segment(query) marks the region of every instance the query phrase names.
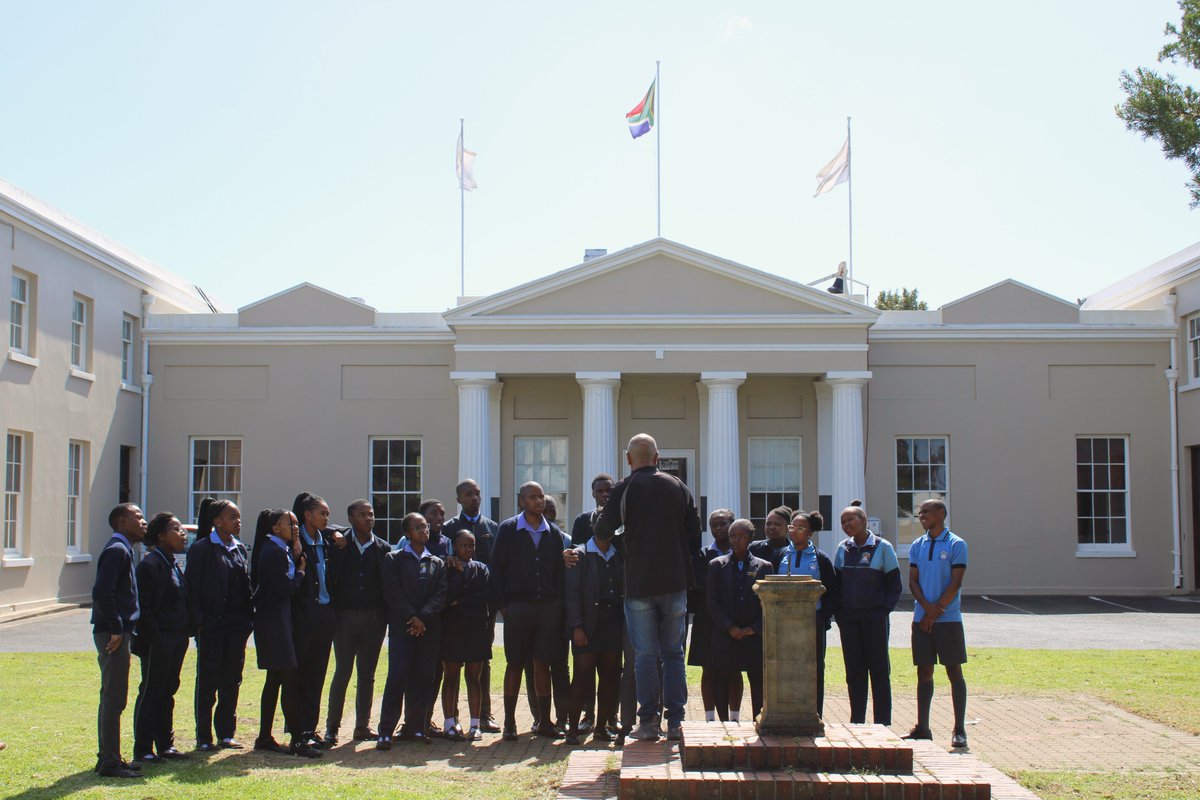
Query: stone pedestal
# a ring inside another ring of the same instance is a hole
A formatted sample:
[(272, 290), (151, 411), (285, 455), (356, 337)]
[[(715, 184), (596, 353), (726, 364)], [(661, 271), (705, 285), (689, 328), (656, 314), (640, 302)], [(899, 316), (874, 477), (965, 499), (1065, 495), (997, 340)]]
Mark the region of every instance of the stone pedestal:
[(756, 721), (757, 730), (763, 734), (787, 734), (795, 736), (824, 736), (824, 724), (817, 712), (816, 603), (825, 592), (825, 586), (808, 575), (768, 575), (753, 585), (763, 608), (764, 679), (762, 712)]

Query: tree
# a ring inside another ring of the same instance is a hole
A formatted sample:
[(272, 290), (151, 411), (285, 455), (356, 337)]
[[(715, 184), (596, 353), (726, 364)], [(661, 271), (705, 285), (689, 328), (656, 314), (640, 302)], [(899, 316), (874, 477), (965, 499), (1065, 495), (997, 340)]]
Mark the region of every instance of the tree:
[(910, 290), (902, 287), (898, 290), (892, 290), (880, 291), (875, 302), (875, 308), (882, 310), (914, 310), (921, 311), (928, 310), (927, 303), (918, 299), (918, 289), (914, 288)]
[[(1188, 185), (1191, 196), (1190, 208), (1200, 207), (1200, 92), (1194, 87), (1180, 83), (1173, 74), (1161, 75), (1152, 70), (1139, 67), (1132, 74), (1122, 70), (1120, 84), (1128, 99), (1116, 108), (1116, 113), (1130, 131), (1140, 134), (1143, 139), (1154, 138), (1159, 141), (1167, 158), (1183, 160), (1192, 175)], [(1182, 17), (1180, 28), (1168, 22), (1164, 32), (1169, 41), (1158, 54), (1158, 61), (1200, 69), (1200, 0), (1179, 0)]]

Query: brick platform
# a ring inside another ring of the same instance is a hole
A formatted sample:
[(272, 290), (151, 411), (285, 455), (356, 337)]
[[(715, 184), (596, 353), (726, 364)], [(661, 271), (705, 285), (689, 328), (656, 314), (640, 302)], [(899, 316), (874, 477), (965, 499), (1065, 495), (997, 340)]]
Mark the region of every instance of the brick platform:
[(827, 723), (825, 737), (790, 737), (758, 734), (752, 722), (714, 724), (685, 724), (682, 752), (683, 767), (686, 771), (755, 770), (797, 769), (815, 772), (871, 772), (883, 774), (911, 774), (913, 770), (913, 749), (888, 729), (881, 726), (856, 726)]

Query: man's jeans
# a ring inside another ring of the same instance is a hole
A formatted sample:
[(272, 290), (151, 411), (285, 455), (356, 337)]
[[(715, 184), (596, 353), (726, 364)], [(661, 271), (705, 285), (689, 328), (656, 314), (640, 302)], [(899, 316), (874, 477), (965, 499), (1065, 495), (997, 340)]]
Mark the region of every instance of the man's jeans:
[(639, 722), (653, 724), (655, 718), (659, 684), (658, 661), (662, 663), (662, 682), (664, 714), (670, 727), (683, 721), (687, 695), (684, 653), (686, 634), (686, 591), (681, 591), (642, 598), (627, 598), (624, 603), (627, 631), (635, 653), (635, 668)]

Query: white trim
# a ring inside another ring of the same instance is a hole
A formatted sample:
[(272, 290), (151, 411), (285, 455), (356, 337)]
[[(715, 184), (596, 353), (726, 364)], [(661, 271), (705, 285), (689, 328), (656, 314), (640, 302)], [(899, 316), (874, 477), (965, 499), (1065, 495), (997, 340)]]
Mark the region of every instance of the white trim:
[(9, 361), (35, 368), (40, 366), (40, 361), (36, 358), (14, 350), (9, 350), (7, 357)]
[(139, 396), (142, 395), (142, 390), (139, 386), (122, 383), (119, 388), (122, 391), (128, 392)]
[(90, 553), (67, 553), (63, 563), (70, 564), (89, 563), (94, 559)]
[(1178, 284), (1200, 270), (1200, 243), (1196, 243), (1108, 286), (1090, 295), (1082, 305), (1085, 310), (1093, 308), (1119, 308), (1132, 306), (1147, 298)]
[(1061, 304), (1072, 310), (1077, 310), (1079, 306), (1066, 300), (1012, 278), (1008, 278), (944, 304), (939, 310), (945, 310), (989, 292), (1000, 287), (1008, 285), (1015, 286)]
[(143, 329), (143, 337), (145, 341), (157, 344), (188, 345), (232, 344), (275, 344), (282, 345), (324, 343), (454, 343), (455, 336), (445, 330), (390, 330), (367, 326), (331, 328), (270, 328), (252, 331), (242, 328), (221, 331), (210, 329)]
[[(1129, 549), (1097, 550), (1076, 549), (1075, 558), (1136, 558), (1136, 551)], [(1080, 544), (1080, 548), (1085, 547)]]
[(582, 343), (575, 344), (455, 344), (454, 352), (662, 352), (666, 351), (691, 352), (868, 352), (868, 344), (814, 344), (790, 343), (700, 344), (687, 343), (629, 344)]
[(988, 340), (1023, 341), (1032, 340), (1094, 340), (1128, 341), (1137, 340), (1168, 341), (1176, 329), (1170, 325), (1142, 325), (1134, 326), (1068, 324), (1032, 324), (1020, 323), (1007, 325), (987, 325), (953, 324), (933, 326), (876, 326), (868, 329), (868, 341), (923, 341), (930, 340), (953, 341)]
[(5, 568), (24, 568), (33, 567), (35, 560), (33, 557), (16, 557), (5, 555), (0, 561), (0, 567)]
[(344, 296), (333, 291), (307, 281), (282, 290), (237, 309), (237, 313), (240, 314), (304, 288), (310, 288), (354, 306), (375, 312), (375, 308), (352, 298)]
[(747, 314), (637, 314), (523, 315), (483, 317), (454, 320), (447, 314), (447, 324), (453, 328), (517, 328), (540, 329), (561, 327), (580, 328), (622, 328), (638, 327), (699, 328), (724, 327), (757, 328), (807, 328), (818, 327), (841, 328), (865, 328), (875, 321), (873, 317), (862, 317), (797, 314), (775, 314), (769, 315)]
[[(242, 446), (239, 461), (236, 465), (239, 469), (239, 489), (235, 491), (206, 489), (205, 494), (214, 495), (235, 495), (237, 499), (233, 502), (239, 505), (244, 491), (245, 479), (245, 443), (243, 435), (201, 435), (191, 434), (188, 440), (188, 457), (186, 467), (187, 473), (185, 479), (187, 488), (187, 502), (188, 506), (186, 514), (188, 523), (193, 525), (198, 520), (193, 516), (194, 510), (194, 498), (199, 493), (194, 485), (195, 455), (195, 442), (199, 440), (210, 441), (221, 441), (225, 442), (236, 441)], [(219, 465), (226, 468), (232, 465), (226, 456), (225, 464)], [(213, 466), (209, 463), (206, 467)]]
[[(1074, 494), (1078, 494), (1080, 490), (1078, 484), (1078, 454), (1077, 445), (1080, 439), (1121, 439), (1124, 443), (1124, 458), (1125, 486), (1123, 490), (1105, 489), (1097, 490), (1094, 486), (1090, 491), (1097, 491), (1114, 493), (1123, 492), (1125, 499), (1125, 541), (1120, 543), (1101, 543), (1079, 544), (1077, 530), (1074, 536), (1076, 557), (1131, 557), (1135, 554), (1134, 547), (1133, 524), (1134, 520), (1131, 472), (1133, 443), (1131, 434), (1097, 433), (1076, 433), (1072, 439), (1077, 448), (1072, 460), (1076, 473)], [(1078, 510), (1075, 518), (1079, 524)]]
[[(899, 535), (898, 524), (898, 496), (901, 491), (898, 486), (898, 468), (903, 465), (897, 463), (896, 442), (900, 439), (945, 439), (945, 489), (941, 492), (947, 507), (946, 529), (953, 529), (950, 523), (951, 473), (951, 436), (947, 433), (933, 433), (921, 434), (893, 434), (891, 441), (892, 445), (890, 459), (892, 494), (890, 499), (894, 510), (889, 519), (894, 526), (891, 541), (899, 559), (908, 560), (912, 542), (902, 545), (898, 540)], [(920, 529), (919, 519), (916, 514), (917, 508), (913, 508), (913, 518)], [(881, 514), (879, 535), (887, 538), (882, 529), (883, 516)], [(913, 541), (923, 535), (923, 531), (914, 537)], [(917, 490), (913, 489), (908, 493), (917, 494)], [(932, 489), (925, 493), (933, 493)]]
[[(377, 492), (373, 488), (374, 468), (391, 469), (393, 466), (400, 469), (417, 468), (419, 486), (415, 492), (418, 504), (425, 498), (424, 489), (426, 477), (424, 436), (378, 434), (380, 435), (368, 435), (366, 467), (366, 492), (363, 497), (374, 507), (374, 498)], [(420, 448), (419, 458), (421, 463), (413, 465), (376, 464), (373, 459), (374, 445), (376, 441), (417, 441)], [(395, 495), (405, 496), (414, 494), (412, 490), (398, 491), (385, 490), (377, 493), (386, 496)], [(381, 517), (376, 514), (376, 524), (382, 519), (397, 521), (395, 517)], [(391, 544), (396, 544), (390, 540), (390, 531), (382, 537)], [(401, 537), (405, 536), (402, 528)], [(402, 522), (403, 516), (398, 521)]]
[(1199, 389), (1200, 389), (1200, 381), (1196, 381), (1198, 382), (1186, 384), (1178, 387), (1178, 391), (1181, 393), (1184, 393)]
[(69, 376), (75, 378), (89, 382), (96, 382), (96, 375), (76, 367), (73, 366), (68, 369)]

